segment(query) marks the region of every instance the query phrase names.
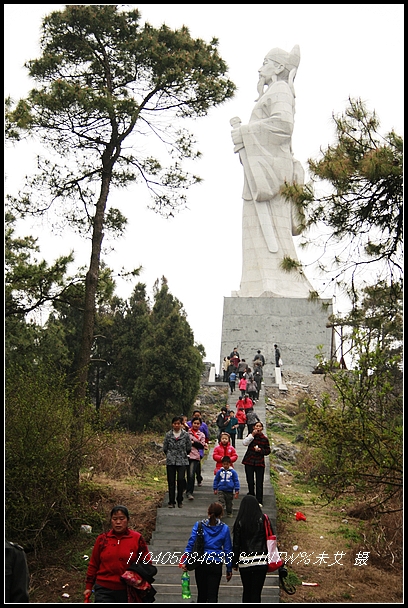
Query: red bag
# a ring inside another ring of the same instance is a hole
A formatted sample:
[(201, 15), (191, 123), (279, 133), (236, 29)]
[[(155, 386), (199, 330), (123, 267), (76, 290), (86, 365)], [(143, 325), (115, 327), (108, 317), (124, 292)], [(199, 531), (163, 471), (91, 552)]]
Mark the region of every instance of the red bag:
[(264, 522), (268, 555), (268, 564), (267, 573), (271, 573), (279, 569), (284, 563), (279, 554), (277, 546), (277, 537), (273, 534), (273, 530), (268, 516), (264, 513)]
[(148, 582), (135, 572), (130, 570), (126, 570), (121, 576), (121, 580), (127, 584), (138, 589), (143, 591), (148, 589), (152, 586)]

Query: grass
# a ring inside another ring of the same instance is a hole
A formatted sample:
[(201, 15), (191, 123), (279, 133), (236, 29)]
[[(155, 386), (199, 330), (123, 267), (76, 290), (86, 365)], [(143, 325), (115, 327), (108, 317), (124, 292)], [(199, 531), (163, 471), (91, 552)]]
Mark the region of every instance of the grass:
[(288, 501), (291, 506), (303, 506), (305, 503), (303, 499), (302, 498), (294, 497), (296, 498), (292, 498)]
[(357, 530), (355, 526), (353, 527), (345, 525), (339, 527), (337, 530), (331, 531), (330, 534), (343, 537), (344, 539), (352, 541), (354, 543), (359, 543), (363, 541), (363, 537), (361, 533)]
[[(285, 396), (282, 401), (274, 395), (275, 406), (272, 412), (267, 410), (266, 418), (268, 435), (272, 445), (283, 444), (295, 445), (300, 451), (294, 462), (281, 461), (288, 474), (281, 474), (275, 469), (276, 457), (271, 454), (271, 482), (274, 487), (277, 505), (277, 531), (279, 550), (286, 554), (288, 575), (287, 583), (296, 586), (296, 592), (292, 597), (281, 591), (280, 602), (285, 603), (339, 603), (344, 602), (389, 603), (392, 595), (397, 602), (402, 596), (402, 577), (397, 571), (391, 581), (387, 575), (373, 565), (367, 564), (367, 568), (359, 568), (354, 565), (355, 556), (360, 551), (367, 551), (364, 532), (366, 523), (347, 515), (347, 511), (353, 504), (353, 496), (349, 495), (328, 503), (322, 496), (322, 490), (308, 476), (308, 470), (313, 464), (303, 443), (295, 441), (299, 434), (305, 435), (305, 412), (294, 415), (295, 408), (304, 401), (299, 400), (298, 404), (289, 403)], [(271, 424), (272, 416), (274, 422), (287, 422), (288, 416), (289, 411), (293, 427), (280, 428), (278, 424)], [(306, 521), (296, 521), (295, 511), (300, 511), (306, 515)], [(317, 587), (302, 586), (302, 582), (317, 582)], [(341, 567), (336, 561), (340, 554), (343, 560)], [(328, 555), (327, 562), (320, 556)]]

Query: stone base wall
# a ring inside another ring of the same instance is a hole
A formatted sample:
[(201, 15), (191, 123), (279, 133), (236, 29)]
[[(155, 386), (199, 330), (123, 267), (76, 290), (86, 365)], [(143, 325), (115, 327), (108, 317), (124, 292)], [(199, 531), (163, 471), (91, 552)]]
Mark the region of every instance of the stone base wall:
[(311, 373), (317, 364), (315, 356), (318, 352), (318, 346), (322, 344), (324, 356), (330, 360), (331, 352), (332, 329), (326, 326), (333, 311), (331, 299), (312, 301), (299, 298), (247, 297), (224, 297), (220, 361), (220, 370), (222, 370), (223, 358), (231, 353), (234, 347), (238, 347), (240, 358), (245, 360), (252, 368), (252, 362), (258, 348), (265, 357), (264, 378), (266, 385), (274, 382), (275, 367), (274, 344), (278, 344), (283, 362), (282, 372), (287, 369), (304, 373)]

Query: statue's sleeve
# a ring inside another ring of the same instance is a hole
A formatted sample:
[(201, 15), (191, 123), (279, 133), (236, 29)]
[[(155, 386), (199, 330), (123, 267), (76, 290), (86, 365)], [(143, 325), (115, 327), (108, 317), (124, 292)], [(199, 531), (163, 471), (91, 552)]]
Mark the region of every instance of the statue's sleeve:
[[(291, 220), (292, 236), (299, 236), (302, 232), (302, 217), (300, 217), (295, 204), (291, 203)], [(304, 185), (305, 173), (300, 161), (293, 159), (293, 181), (297, 184)]]
[(255, 107), (249, 123), (241, 127), (242, 136), (247, 158), (247, 172), (246, 189), (244, 189), (244, 198), (248, 200), (250, 198), (258, 202), (267, 201), (277, 195), (287, 175), (282, 175), (279, 159), (282, 158), (285, 163), (291, 160), (291, 138), (294, 124), (293, 95), (286, 82), (278, 82), (271, 86)]

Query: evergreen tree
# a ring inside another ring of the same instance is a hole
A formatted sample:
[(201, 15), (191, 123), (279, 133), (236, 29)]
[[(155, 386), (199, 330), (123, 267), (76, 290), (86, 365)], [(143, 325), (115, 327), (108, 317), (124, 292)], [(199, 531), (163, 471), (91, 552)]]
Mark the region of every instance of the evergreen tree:
[(52, 303), (63, 300), (71, 282), (66, 275), (68, 265), (73, 259), (72, 254), (60, 257), (51, 266), (44, 260), (39, 261), (36, 257), (39, 251), (37, 240), (30, 236), (19, 238), (15, 236), (15, 216), (7, 210), (5, 216), (5, 343), (6, 366), (16, 361), (21, 365), (23, 361), (31, 363), (41, 357), (41, 343), (44, 333), (41, 323), (36, 322)]
[[(122, 188), (139, 180), (147, 186), (153, 198), (153, 208), (168, 217), (185, 204), (185, 190), (200, 179), (183, 171), (180, 161), (199, 156), (190, 133), (178, 128), (178, 118), (205, 116), (210, 108), (218, 105), (233, 95), (236, 86), (226, 77), (227, 66), (217, 52), (218, 41), (214, 39), (208, 44), (199, 39), (193, 39), (185, 26), (174, 31), (164, 25), (157, 30), (147, 23), (141, 28), (139, 10), (124, 11), (117, 5), (67, 5), (63, 11), (53, 12), (42, 21), (41, 58), (27, 62), (29, 75), (40, 84), (14, 106), (10, 99), (6, 104), (7, 136), (17, 139), (26, 131), (42, 142), (51, 154), (39, 160), (39, 172), (27, 184), (25, 191), (9, 200), (21, 214), (40, 214), (59, 204), (59, 215), (79, 231), (91, 236), (92, 247), (86, 280), (82, 331), (78, 364), (78, 397), (84, 399), (93, 342), (96, 294), (100, 265), (102, 243), (106, 230), (120, 236), (127, 221), (120, 211), (107, 205), (111, 188)], [(141, 150), (147, 135), (155, 135), (161, 147), (156, 159)], [(171, 159), (169, 167), (163, 166), (162, 158)]]
[(147, 424), (161, 430), (165, 429), (174, 415), (190, 412), (198, 391), (203, 367), (202, 358), (204, 354), (203, 348), (195, 345), (192, 331), (188, 323), (181, 303), (170, 294), (166, 280), (163, 276), (160, 289), (156, 281), (153, 307), (149, 319), (149, 324), (142, 336), (141, 349), (141, 364), (137, 371), (132, 397), (132, 407), (138, 430)]
[(114, 336), (112, 344), (112, 355), (108, 374), (110, 379), (109, 386), (118, 389), (120, 393), (129, 397), (132, 395), (135, 382), (140, 373), (141, 359), (141, 345), (143, 336), (149, 327), (150, 306), (146, 294), (146, 286), (138, 282), (128, 302), (116, 310), (113, 319), (113, 326)]
[(12, 317), (24, 318), (30, 313), (37, 312), (47, 304), (63, 297), (66, 284), (66, 274), (68, 264), (73, 261), (73, 254), (59, 257), (51, 267), (45, 260), (37, 261), (36, 254), (40, 251), (37, 243), (38, 239), (28, 236), (22, 238), (15, 236), (15, 216), (7, 210), (5, 216), (5, 317)]
[(401, 281), (402, 272), (403, 220), (403, 139), (393, 131), (382, 137), (378, 132), (379, 122), (374, 112), (370, 113), (361, 100), (349, 99), (349, 105), (343, 115), (333, 117), (336, 129), (336, 142), (323, 150), (320, 159), (308, 161), (312, 182), (304, 186), (285, 186), (284, 193), (297, 204), (303, 219), (303, 228), (318, 227), (321, 234), (325, 226), (329, 229), (327, 238), (318, 238), (326, 250), (331, 268), (323, 265), (320, 260), (319, 266), (323, 272), (334, 274), (334, 279), (344, 286), (354, 302), (362, 282), (357, 279), (361, 269), (367, 274), (368, 267), (374, 266), (380, 278), (390, 284)]
[[(313, 477), (321, 485), (324, 495), (330, 499), (347, 494), (350, 490), (366, 503), (370, 512), (396, 511), (402, 507), (402, 394), (402, 256), (403, 232), (403, 139), (393, 131), (383, 137), (378, 134), (379, 121), (374, 113), (370, 113), (361, 101), (351, 99), (344, 115), (333, 117), (336, 128), (336, 142), (322, 151), (320, 160), (308, 160), (313, 182), (304, 186), (285, 186), (283, 193), (297, 204), (304, 221), (304, 228), (317, 227), (329, 236), (322, 241), (330, 264), (328, 268), (319, 262), (321, 270), (345, 288), (351, 298), (352, 310), (341, 318), (332, 318), (332, 324), (347, 329), (343, 339), (348, 340), (353, 370), (340, 370), (331, 362), (319, 364), (332, 379), (340, 396), (336, 402), (329, 395), (320, 403), (308, 402), (308, 440), (313, 449), (314, 466)], [(367, 273), (374, 266), (375, 272)]]
[[(79, 356), (83, 309), (84, 305), (85, 277), (83, 275), (78, 277), (78, 281), (66, 290), (64, 299), (54, 301), (52, 309), (45, 325), (42, 340), (42, 350), (48, 352), (53, 362), (66, 376), (70, 384), (74, 384), (76, 377), (77, 362)], [(95, 333), (91, 351), (88, 382), (88, 394), (96, 404), (100, 404), (100, 397), (96, 394), (95, 379), (101, 376), (100, 372), (110, 361), (111, 357), (110, 352), (112, 338), (113, 324), (112, 317), (116, 309), (123, 305), (122, 301), (114, 295), (115, 284), (112, 278), (112, 270), (102, 262), (99, 277), (96, 297), (95, 326)]]
[(315, 450), (314, 478), (322, 486), (324, 495), (330, 499), (347, 494), (351, 487), (354, 494), (369, 505), (373, 513), (402, 508), (403, 466), (403, 384), (402, 361), (402, 291), (397, 292), (396, 285), (391, 287), (384, 285), (366, 288), (361, 305), (353, 310), (344, 322), (351, 328), (350, 338), (353, 343), (354, 369), (345, 371), (333, 368), (328, 364), (322, 366), (333, 381), (339, 396), (336, 403), (327, 395), (322, 403), (309, 402), (308, 410), (309, 442)]

